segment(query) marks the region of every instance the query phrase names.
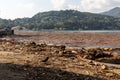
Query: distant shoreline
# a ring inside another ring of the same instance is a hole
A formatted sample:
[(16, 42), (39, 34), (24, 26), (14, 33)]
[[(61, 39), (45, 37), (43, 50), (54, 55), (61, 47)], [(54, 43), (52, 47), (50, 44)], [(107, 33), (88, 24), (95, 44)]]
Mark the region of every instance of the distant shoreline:
[(21, 31), (26, 32), (65, 32), (72, 33), (76, 32), (85, 33), (120, 33), (120, 30), (41, 30), (37, 31), (29, 30), (16, 30), (14, 31), (19, 31), (23, 32)]

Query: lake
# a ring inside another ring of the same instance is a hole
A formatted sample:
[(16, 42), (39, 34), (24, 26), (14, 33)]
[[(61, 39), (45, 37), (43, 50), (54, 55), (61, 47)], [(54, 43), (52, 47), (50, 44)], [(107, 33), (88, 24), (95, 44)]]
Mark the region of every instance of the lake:
[(120, 33), (120, 30), (41, 30), (39, 31), (28, 31), (31, 32), (64, 32), (71, 33), (75, 32), (86, 33)]

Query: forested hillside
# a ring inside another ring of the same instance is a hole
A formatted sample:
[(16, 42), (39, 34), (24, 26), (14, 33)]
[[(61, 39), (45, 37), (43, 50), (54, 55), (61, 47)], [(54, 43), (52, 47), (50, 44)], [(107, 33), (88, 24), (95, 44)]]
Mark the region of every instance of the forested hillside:
[(31, 18), (23, 18), (21, 19), (19, 18), (12, 21), (10, 20), (2, 20), (1, 18), (0, 22), (0, 26), (10, 26), (8, 27), (20, 26), (22, 30), (23, 27), (24, 28), (30, 30), (38, 30), (47, 29), (64, 30), (116, 30), (120, 29), (120, 18), (116, 18), (108, 16), (97, 14), (89, 13), (85, 12), (81, 12), (73, 10), (64, 10), (66, 11), (60, 10), (62, 11), (52, 11), (39, 13), (35, 15)]

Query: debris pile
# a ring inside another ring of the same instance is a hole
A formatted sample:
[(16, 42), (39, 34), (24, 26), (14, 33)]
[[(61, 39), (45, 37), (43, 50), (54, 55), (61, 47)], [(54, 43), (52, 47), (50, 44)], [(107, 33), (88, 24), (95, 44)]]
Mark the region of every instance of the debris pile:
[(99, 58), (110, 57), (112, 57), (113, 56), (110, 51), (108, 53), (108, 50), (104, 50), (104, 48), (96, 48), (84, 49), (84, 47), (81, 51), (81, 54), (83, 54), (83, 57), (88, 59), (95, 60)]
[(8, 39), (10, 40), (0, 40), (0, 51), (10, 51), (10, 52), (12, 51), (17, 53), (28, 54), (41, 54), (45, 53), (43, 54), (49, 53), (51, 56), (51, 54), (57, 56), (66, 57), (77, 58), (78, 56), (82, 58), (82, 59), (97, 60), (95, 61), (106, 62), (119, 64), (120, 60), (120, 54), (114, 56), (114, 54), (112, 54), (114, 50), (113, 48), (90, 48), (74, 49), (67, 49), (65, 45), (58, 45), (60, 46), (54, 45), (47, 45), (46, 43), (38, 44), (33, 41), (31, 42), (26, 43), (24, 42), (18, 42), (13, 39)]
[[(110, 80), (120, 79), (119, 74), (119, 72), (113, 71), (110, 70), (120, 70), (119, 68), (110, 67), (110, 66), (103, 64), (99, 64), (95, 61), (105, 62), (114, 63), (114, 59), (119, 65), (120, 60), (120, 56), (119, 55), (115, 55), (112, 53), (116, 50), (112, 48), (90, 48), (74, 49), (70, 49), (68, 48), (64, 45), (52, 45), (44, 43), (40, 44), (37, 44), (37, 43), (33, 41), (29, 42), (19, 42), (13, 39), (8, 39), (10, 40), (0, 40), (0, 51), (5, 51), (19, 53), (15, 61), (16, 62), (18, 61), (23, 62), (23, 66), (10, 66), (11, 70), (17, 72), (22, 71), (27, 74), (26, 75), (27, 79), (26, 80), (48, 80), (58, 80), (56, 79), (63, 80), (79, 80), (77, 79), (86, 80), (97, 80), (104, 80), (104, 78)], [(25, 56), (27, 58), (24, 58)], [(44, 78), (41, 77), (43, 76)], [(21, 58), (22, 56), (23, 58)], [(99, 79), (98, 77), (99, 75)], [(88, 75), (90, 76), (87, 76)]]

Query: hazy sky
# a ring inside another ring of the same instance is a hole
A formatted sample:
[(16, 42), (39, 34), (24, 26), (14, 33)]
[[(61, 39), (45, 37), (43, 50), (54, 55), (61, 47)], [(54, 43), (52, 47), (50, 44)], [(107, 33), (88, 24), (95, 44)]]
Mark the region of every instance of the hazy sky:
[(120, 0), (0, 0), (0, 18), (11, 19), (20, 18), (27, 17), (31, 17), (37, 13), (40, 12), (54, 10), (60, 10), (71, 9), (78, 10), (84, 12), (82, 11), (89, 12), (97, 12), (95, 13), (106, 11), (104, 10), (108, 10), (114, 7), (120, 7)]

